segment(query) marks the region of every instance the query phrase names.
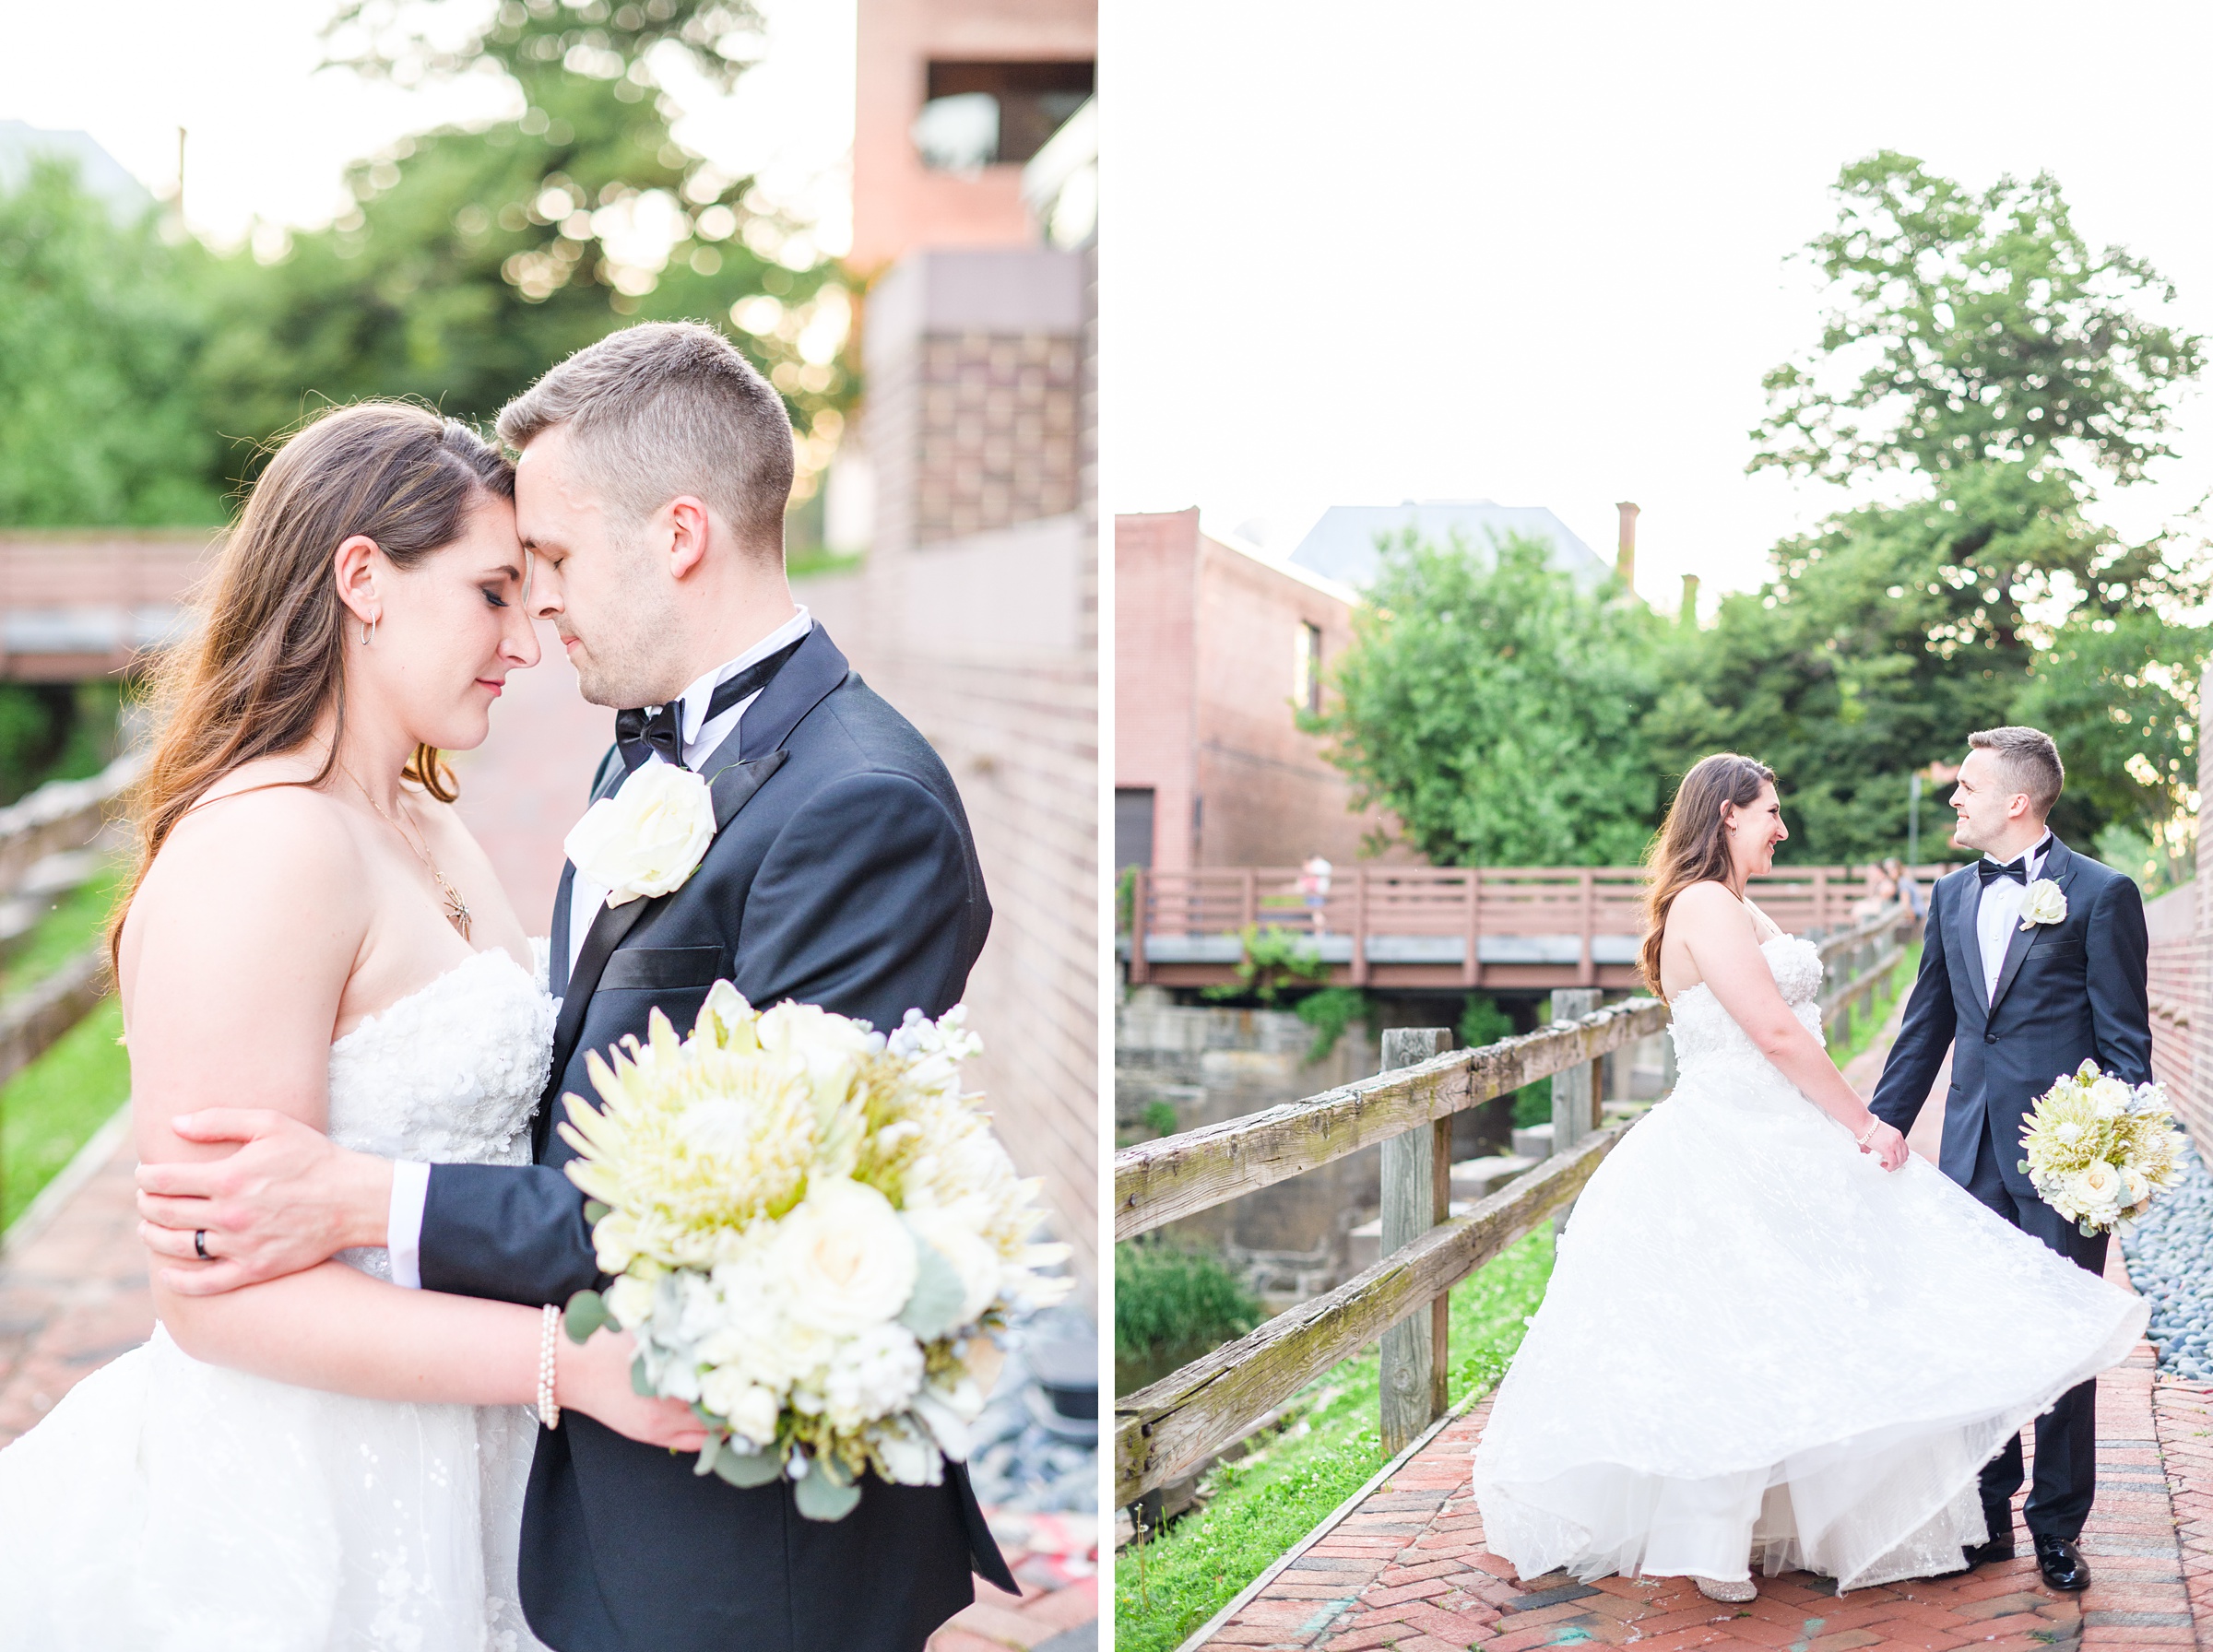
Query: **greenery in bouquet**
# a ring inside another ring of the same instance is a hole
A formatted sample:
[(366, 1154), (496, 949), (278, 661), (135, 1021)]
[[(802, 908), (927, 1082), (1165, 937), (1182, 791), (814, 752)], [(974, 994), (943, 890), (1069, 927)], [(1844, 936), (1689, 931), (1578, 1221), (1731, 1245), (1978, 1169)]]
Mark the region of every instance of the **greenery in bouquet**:
[(2062, 1076), (2036, 1103), (2021, 1132), (2024, 1156), (2018, 1168), (2030, 1176), (2040, 1196), (2089, 1236), (2143, 1215), (2155, 1193), (2172, 1185), (2181, 1137), (2173, 1126), (2164, 1088), (2155, 1082), (2133, 1087), (2085, 1061), (2074, 1075)]
[(715, 986), (686, 1039), (656, 1009), (646, 1040), (588, 1064), (602, 1107), (569, 1095), (562, 1136), (579, 1152), (567, 1173), (589, 1197), (598, 1260), (612, 1282), (571, 1301), (568, 1331), (580, 1341), (609, 1318), (636, 1339), (639, 1391), (689, 1401), (712, 1431), (697, 1468), (743, 1486), (790, 1477), (801, 1513), (835, 1520), (856, 1505), (864, 1472), (903, 1484), (940, 1483), (944, 1459), (961, 1460), (1000, 1362), (992, 1336), (1012, 1314), (1058, 1302), (1068, 1282), (1045, 1271), (1068, 1255), (1066, 1245), (1035, 1244), (1037, 1183), (1020, 1179), (975, 1097), (961, 1094), (958, 1063), (980, 1047), (957, 1008), (934, 1023), (915, 1010), (889, 1037), (858, 1021), (792, 1002), (757, 1012), (727, 981)]

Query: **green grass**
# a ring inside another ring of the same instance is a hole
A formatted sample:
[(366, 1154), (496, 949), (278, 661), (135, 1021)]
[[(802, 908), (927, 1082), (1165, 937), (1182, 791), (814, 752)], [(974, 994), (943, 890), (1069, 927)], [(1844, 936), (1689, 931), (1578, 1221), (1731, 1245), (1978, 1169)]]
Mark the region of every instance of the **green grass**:
[(1877, 990), (1871, 1004), (1853, 1012), (1848, 1038), (1840, 1045), (1831, 1047), (1832, 1057), (1840, 1069), (1871, 1046), (1899, 994), (1909, 987), (1918, 970), (1923, 943), (1916, 941), (1910, 944), (1898, 965), (1893, 968), (1888, 982)]
[[(112, 997), (0, 1090), (0, 1231), (14, 1221), (129, 1095), (128, 1055), (117, 1042), (123, 1029), (117, 1001)], [(0, 1001), (30, 987), (101, 938), (120, 872), (112, 869), (56, 899), (53, 908), (0, 972)]]
[[(1220, 1465), (1209, 1474), (1207, 1507), (1175, 1523), (1160, 1539), (1118, 1555), (1115, 1570), (1115, 1645), (1119, 1652), (1169, 1652), (1384, 1465), (1379, 1431), (1379, 1352), (1374, 1348), (1326, 1374), (1301, 1395), (1297, 1418), (1283, 1434), (1237, 1462)], [(1450, 1295), (1450, 1392), (1453, 1402), (1497, 1382), (1541, 1299), (1553, 1265), (1552, 1235), (1548, 1226), (1518, 1244), (1457, 1286)]]
[(127, 1054), (117, 1041), (123, 1030), (118, 1001), (112, 996), (0, 1091), (0, 1230), (12, 1223), (102, 1124), (128, 1099), (130, 1076)]

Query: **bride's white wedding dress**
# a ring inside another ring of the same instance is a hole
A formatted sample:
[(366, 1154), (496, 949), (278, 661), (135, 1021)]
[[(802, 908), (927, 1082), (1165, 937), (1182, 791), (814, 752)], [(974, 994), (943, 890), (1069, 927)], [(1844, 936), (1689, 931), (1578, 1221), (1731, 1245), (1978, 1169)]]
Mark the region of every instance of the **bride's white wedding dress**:
[[(515, 1597), (521, 1502), (537, 1429), (529, 1410), (366, 1400), (290, 1386), (192, 1360), (158, 1326), (150, 1340), (87, 1377), (38, 1426), (0, 1454), (0, 1647), (18, 1652), (514, 1652), (535, 1647)], [(415, 1160), (518, 1163), (529, 1161), (528, 1120), (550, 1068), (553, 1004), (529, 972), (497, 949), (479, 953), (333, 1043), (329, 1068), (329, 1136), (345, 1147)], [(345, 1252), (350, 1265), (388, 1279), (385, 1251)]]
[[(1640, 1573), (1732, 1579), (1802, 1566), (1851, 1587), (1960, 1569), (1960, 1548), (1984, 1540), (1977, 1472), (2011, 1435), (2067, 1389), (2125, 1358), (2147, 1323), (2143, 1302), (2096, 1279), (1997, 1217), (1919, 1157), (1888, 1174), (1772, 1066), (1702, 984), (1677, 996), (1673, 1011), (1680, 1081), (1602, 1163), (1572, 1212), (1544, 1300), (1501, 1386), (1473, 1466), (1486, 1546), (1529, 1577), (1565, 1568), (1581, 1579)], [(1780, 936), (1761, 949), (1790, 1006), (1817, 1037), (1821, 964), (1811, 942)]]

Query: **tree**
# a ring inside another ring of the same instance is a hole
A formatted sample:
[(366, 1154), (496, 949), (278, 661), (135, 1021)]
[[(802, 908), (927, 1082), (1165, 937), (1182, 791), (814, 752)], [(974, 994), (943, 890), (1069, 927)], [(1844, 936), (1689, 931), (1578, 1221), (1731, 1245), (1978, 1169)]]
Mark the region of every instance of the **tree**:
[(119, 225), (105, 204), (79, 188), (73, 164), (40, 159), (16, 191), (0, 195), (0, 524), (26, 526), (213, 523), (221, 519), (221, 495), (209, 480), (216, 444), (201, 425), (191, 386), (191, 365), (199, 343), (198, 323), (178, 279), (177, 257), (148, 221)]
[(2186, 615), (2207, 598), (2205, 575), (2167, 538), (2126, 545), (2089, 517), (2093, 473), (2126, 486), (2160, 455), (2178, 390), (2202, 365), (2203, 341), (2141, 316), (2133, 306), (2172, 296), (2150, 266), (2117, 249), (2093, 254), (2076, 234), (2056, 182), (2002, 180), (1979, 195), (1887, 151), (1843, 170), (1838, 225), (1809, 249), (1839, 293), (1816, 350), (1769, 375), (1770, 411), (1754, 463), (1843, 484), (1897, 472), (1899, 502), (1852, 506), (1774, 550), (1772, 579), (1761, 591), (1725, 601), (1711, 631), (1681, 632), (1662, 655), (1668, 682), (1647, 726), (1672, 773), (1710, 749), (1740, 749), (1777, 768), (1796, 834), (1783, 858), (1821, 863), (1864, 858), (1902, 847), (1910, 773), (1936, 757), (1957, 757), (1974, 728), (2026, 721), (2054, 734), (2070, 770), (2054, 828), (2085, 846), (2116, 823), (2159, 841), (2195, 777), (2195, 678), (2207, 646)]
[(1358, 808), (1380, 802), (1431, 862), (1446, 865), (1606, 864), (1636, 860), (1646, 844), (1657, 805), (1657, 773), (1638, 726), (1654, 696), (1652, 617), (1611, 581), (1593, 592), (1549, 565), (1549, 544), (1516, 534), (1497, 541), (1488, 559), (1458, 541), (1444, 547), (1420, 542), (1410, 530), (1385, 551), (1367, 604), (1355, 619), (1355, 643), (1332, 673), (1333, 698), (1320, 714), (1302, 716), (1302, 726), (1329, 737), (1331, 759), (1354, 779)]
[(633, 319), (701, 318), (725, 326), (785, 395), (799, 433), (802, 489), (828, 457), (856, 385), (843, 355), (850, 301), (833, 267), (743, 180), (725, 176), (675, 141), (652, 64), (674, 57), (727, 87), (744, 65), (722, 51), (758, 25), (743, 6), (525, 5), (509, 0), (459, 47), (437, 51), (426, 41), (444, 7), (419, 10), (378, 30), (370, 6), (348, 5), (331, 25), (337, 59), (362, 73), (411, 81), (434, 74), (496, 72), (514, 78), (527, 108), (520, 117), (479, 131), (446, 128), (412, 137), (348, 171), (353, 207), (325, 230), (294, 236), (284, 256), (266, 266), (245, 253), (204, 261), (210, 331), (200, 376), (216, 424), (233, 441), (232, 475), (250, 474), (265, 443), (321, 404), (373, 395), (417, 396), (465, 419), (483, 420), (554, 361)]
[(1769, 416), (1752, 434), (1764, 444), (1750, 468), (1772, 466), (1840, 482), (1868, 471), (1911, 466), (1932, 476), (1994, 458), (2101, 467), (2122, 483), (2140, 478), (2148, 461), (2164, 456), (2176, 391), (2203, 366), (2204, 340), (2139, 315), (2133, 303), (2172, 301), (2173, 290), (2146, 263), (2118, 247), (2093, 251), (2077, 232), (2056, 181), (2047, 172), (2024, 184), (2006, 175), (1979, 195), (1927, 171), (1921, 160), (1886, 149), (1844, 169), (1836, 186), (1840, 222), (1807, 249), (1838, 294), (1815, 351), (1769, 374)]

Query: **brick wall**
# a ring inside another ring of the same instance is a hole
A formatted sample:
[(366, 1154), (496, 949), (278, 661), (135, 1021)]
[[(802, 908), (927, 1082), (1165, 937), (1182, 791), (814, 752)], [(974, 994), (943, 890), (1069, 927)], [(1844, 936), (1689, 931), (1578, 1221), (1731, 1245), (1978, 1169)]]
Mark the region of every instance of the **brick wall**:
[[(2196, 1026), (2213, 1025), (2213, 844), (2202, 830), (2198, 838), (2196, 877), (2192, 883), (2148, 903), (2147, 917), (2150, 937), (2149, 979), (2155, 1076), (2169, 1088), (2176, 1115), (2203, 1151), (2213, 1150), (2213, 1040), (2201, 1051), (2195, 1035)], [(2213, 743), (2208, 743), (2207, 715), (2213, 713), (2213, 666), (2200, 682), (2200, 795), (2213, 785)]]
[(1154, 866), (1166, 870), (1198, 866), (1297, 864), (1318, 851), (1342, 865), (1359, 856), (1366, 836), (1384, 823), (1377, 812), (1354, 813), (1350, 783), (1322, 757), (1322, 742), (1296, 727), (1294, 700), (1300, 627), (1318, 627), (1325, 674), (1351, 642), (1352, 595), (1339, 586), (1201, 533), (1196, 512), (1118, 516), (1116, 520), (1117, 787), (1149, 787), (1154, 791)]

